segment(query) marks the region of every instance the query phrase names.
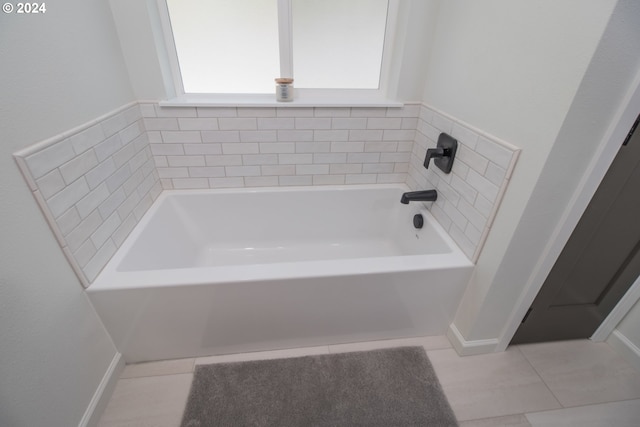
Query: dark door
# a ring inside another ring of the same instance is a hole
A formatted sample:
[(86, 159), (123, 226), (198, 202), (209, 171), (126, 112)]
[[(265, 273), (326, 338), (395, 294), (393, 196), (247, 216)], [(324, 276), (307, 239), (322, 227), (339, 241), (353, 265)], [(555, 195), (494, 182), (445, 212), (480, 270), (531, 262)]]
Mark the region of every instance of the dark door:
[(512, 344), (534, 342), (585, 338), (589, 338), (640, 274), (640, 130), (632, 134), (621, 148), (538, 294), (511, 342)]

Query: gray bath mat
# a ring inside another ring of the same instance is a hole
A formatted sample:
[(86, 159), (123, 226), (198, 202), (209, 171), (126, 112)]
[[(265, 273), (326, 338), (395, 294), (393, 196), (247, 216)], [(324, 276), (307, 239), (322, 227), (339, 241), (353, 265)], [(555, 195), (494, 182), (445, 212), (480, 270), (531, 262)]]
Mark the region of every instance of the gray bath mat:
[(423, 348), (419, 347), (398, 348), (363, 352), (312, 356), (284, 359), (218, 364), (197, 366), (181, 426), (188, 427), (294, 426), (299, 427), (332, 426), (385, 426), (457, 426), (455, 418)]

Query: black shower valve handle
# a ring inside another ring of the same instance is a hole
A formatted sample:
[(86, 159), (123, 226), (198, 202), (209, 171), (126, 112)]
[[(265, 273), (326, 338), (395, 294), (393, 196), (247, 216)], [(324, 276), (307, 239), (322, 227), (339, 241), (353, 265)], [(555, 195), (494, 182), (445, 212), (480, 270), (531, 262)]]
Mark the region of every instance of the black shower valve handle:
[(427, 149), (424, 165), (424, 167), (428, 169), (428, 167), (429, 163), (432, 158), (437, 158), (448, 157), (450, 154), (450, 150), (447, 150), (441, 147), (437, 147), (439, 148)]
[(445, 133), (441, 133), (438, 139), (436, 148), (427, 149), (423, 166), (427, 169), (432, 158), (434, 160), (435, 165), (445, 173), (450, 173), (456, 152), (458, 143), (456, 139)]

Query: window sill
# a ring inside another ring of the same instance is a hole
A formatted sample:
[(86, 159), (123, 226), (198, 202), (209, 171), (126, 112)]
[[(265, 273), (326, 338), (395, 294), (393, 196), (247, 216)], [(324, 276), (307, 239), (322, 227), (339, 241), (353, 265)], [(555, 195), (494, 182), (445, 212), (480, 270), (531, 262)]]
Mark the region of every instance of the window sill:
[(169, 100), (159, 102), (159, 106), (166, 107), (280, 107), (286, 108), (291, 107), (372, 107), (394, 107), (398, 108), (403, 107), (404, 103), (366, 94), (360, 95), (330, 96), (312, 95), (296, 92), (293, 102), (277, 102), (274, 94), (185, 94)]

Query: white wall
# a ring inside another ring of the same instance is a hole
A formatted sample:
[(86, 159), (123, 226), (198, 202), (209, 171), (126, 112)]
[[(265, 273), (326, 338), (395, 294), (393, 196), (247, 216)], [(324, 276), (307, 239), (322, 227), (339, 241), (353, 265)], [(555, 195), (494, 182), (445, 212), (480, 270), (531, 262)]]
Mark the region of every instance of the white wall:
[(2, 98), (0, 109), (0, 232), (0, 381), (0, 426), (72, 426), (78, 424), (116, 352), (114, 347), (50, 231), (12, 157), (13, 152), (90, 120), (133, 100), (108, 5), (102, 1), (69, 0), (65, 2), (47, 3), (47, 13), (36, 16), (0, 15), (0, 91)]
[(395, 36), (390, 80), (389, 97), (401, 101), (420, 101), (424, 87), (434, 38), (436, 31), (441, 0), (406, 0), (399, 3), (397, 30)]
[(121, 49), (126, 65), (132, 87), (137, 100), (160, 100), (175, 96), (172, 79), (167, 74), (169, 67), (161, 34), (160, 24), (157, 15), (157, 8), (155, 0), (109, 0), (110, 5), (118, 35)]
[[(460, 306), (454, 323), (467, 341), (499, 338), (523, 292), (552, 231), (593, 155), (592, 148), (596, 147), (609, 124), (610, 119), (638, 65), (618, 50), (611, 51), (612, 43), (593, 57), (617, 1), (583, 2), (576, 0), (556, 2), (550, 0), (537, 2), (504, 0), (478, 2), (458, 0), (442, 3), (424, 96), (425, 102), (523, 149), (517, 166), (483, 253), (478, 262), (475, 280), (470, 285)], [(632, 25), (610, 35), (618, 43), (624, 38), (639, 39)], [(620, 9), (615, 15), (622, 16), (630, 11)], [(569, 168), (560, 159), (571, 160)]]

